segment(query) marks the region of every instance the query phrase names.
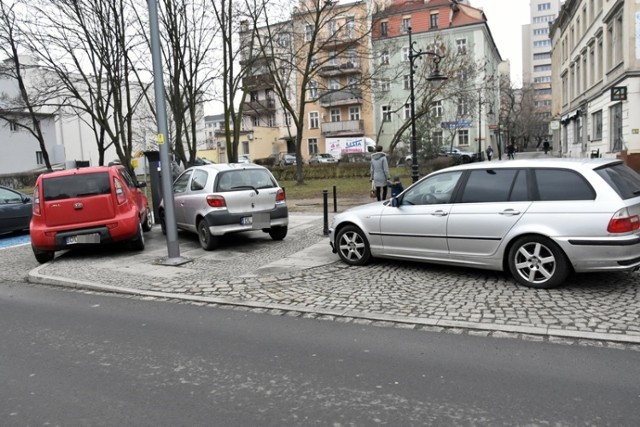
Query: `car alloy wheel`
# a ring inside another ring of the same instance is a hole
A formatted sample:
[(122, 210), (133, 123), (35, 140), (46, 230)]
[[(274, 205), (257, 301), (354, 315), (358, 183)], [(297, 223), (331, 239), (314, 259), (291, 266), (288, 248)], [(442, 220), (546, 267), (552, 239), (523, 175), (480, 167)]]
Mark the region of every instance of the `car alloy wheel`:
[(151, 231), (152, 227), (151, 216), (151, 212), (150, 208), (147, 208), (146, 211), (145, 218), (142, 223), (142, 228), (144, 232), (148, 232)]
[(364, 265), (370, 260), (371, 256), (368, 242), (362, 230), (355, 226), (347, 226), (338, 232), (336, 243), (338, 253), (341, 259), (346, 263), (352, 265)]
[(509, 256), (508, 260), (509, 268), (515, 280), (525, 286), (542, 289), (548, 289), (558, 286), (563, 283), (570, 272), (566, 258), (564, 254), (557, 245), (543, 236), (524, 236), (520, 238), (514, 243), (509, 252)]

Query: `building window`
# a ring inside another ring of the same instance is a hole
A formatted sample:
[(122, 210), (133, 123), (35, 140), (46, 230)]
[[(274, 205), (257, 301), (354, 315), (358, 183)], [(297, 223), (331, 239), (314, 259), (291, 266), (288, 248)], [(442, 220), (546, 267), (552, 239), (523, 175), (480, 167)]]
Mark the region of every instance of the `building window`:
[(340, 80), (336, 78), (331, 78), (329, 81), (329, 89), (332, 90), (336, 90), (340, 89)]
[(308, 152), (310, 155), (317, 154), (318, 152), (318, 146), (317, 139), (315, 138), (309, 138), (308, 141)]
[(313, 25), (309, 24), (308, 23), (305, 27), (305, 40), (306, 42), (310, 42), (313, 36)]
[(461, 146), (468, 146), (469, 144), (469, 131), (467, 130), (459, 130), (457, 131), (458, 137), (458, 145)]
[(258, 92), (256, 91), (251, 91), (250, 94), (250, 102), (258, 102), (259, 98), (258, 97)]
[(411, 118), (411, 105), (409, 104), (405, 104), (404, 107), (404, 120), (410, 120)]
[(44, 163), (44, 159), (43, 152), (41, 151), (36, 151), (36, 164), (41, 165), (45, 164)]
[(252, 126), (257, 127), (261, 126), (260, 125), (260, 120), (259, 116), (253, 116), (252, 119)]
[(390, 90), (390, 82), (387, 80), (381, 80), (380, 83), (380, 90), (385, 92)]
[(340, 122), (341, 120), (341, 116), (340, 109), (338, 108), (334, 108), (330, 110), (330, 114), (331, 122)]
[(443, 132), (441, 131), (433, 131), (431, 135), (431, 141), (433, 146), (438, 147), (442, 146), (443, 144)]
[(314, 99), (317, 98), (318, 94), (317, 83), (316, 81), (310, 81), (308, 85), (308, 94), (310, 99)]
[(380, 34), (382, 37), (386, 37), (388, 34), (388, 22), (386, 21), (384, 21), (380, 23)]
[(249, 142), (250, 141), (242, 141), (242, 150), (243, 154), (250, 154), (249, 147), (250, 147)]
[(268, 127), (276, 127), (277, 125), (276, 117), (275, 114), (270, 114), (268, 118)]
[(409, 17), (404, 17), (406, 18), (402, 18), (401, 27), (401, 32), (406, 34), (411, 27), (411, 18)]
[(409, 48), (405, 47), (404, 46), (402, 53), (402, 59), (404, 62), (408, 62), (409, 60), (409, 55), (410, 51)]
[(291, 126), (292, 122), (292, 117), (290, 112), (286, 111), (284, 114), (285, 121), (285, 125), (287, 126)]
[(346, 37), (350, 39), (353, 39), (355, 35), (354, 28), (355, 30), (355, 22), (353, 17), (348, 17), (346, 20)]
[(9, 122), (9, 126), (11, 131), (13, 132), (17, 132), (19, 129), (19, 127), (17, 122), (12, 120), (12, 121)]
[(360, 107), (356, 106), (354, 107), (350, 107), (349, 110), (349, 118), (354, 121), (356, 120), (360, 120)]
[(442, 117), (443, 115), (443, 106), (442, 101), (435, 101), (431, 106), (431, 112), (432, 116), (437, 117)]
[(575, 121), (574, 130), (574, 139), (573, 143), (576, 144), (580, 144), (582, 141), (583, 128), (582, 117), (578, 116)]
[(390, 122), (391, 120), (391, 106), (387, 105), (383, 105), (381, 108), (382, 114), (382, 121), (385, 122)]
[(389, 63), (389, 51), (385, 50), (386, 51), (382, 51), (381, 56), (381, 65), (388, 65)]
[(311, 129), (318, 128), (319, 126), (319, 113), (314, 111), (309, 113), (309, 128)]
[(403, 85), (405, 90), (410, 90), (411, 76), (409, 75), (405, 75), (403, 78)]
[(551, 53), (549, 52), (544, 52), (542, 53), (536, 53), (533, 55), (533, 59), (536, 60), (542, 60), (551, 59)]
[(329, 37), (330, 37), (336, 34), (337, 30), (337, 25), (335, 20), (330, 20), (328, 23), (328, 29), (327, 29)]
[(543, 40), (533, 41), (533, 47), (535, 48), (546, 47), (551, 46), (551, 40), (547, 39)]
[(433, 29), (437, 29), (438, 27), (439, 14), (437, 13), (432, 13), (430, 16), (430, 28)]
[(333, 50), (329, 52), (329, 59), (328, 64), (334, 66), (338, 65), (338, 55), (337, 51)]
[(535, 77), (534, 79), (534, 83), (550, 83), (551, 81), (551, 76), (543, 76), (541, 77)]
[(550, 10), (551, 8), (551, 3), (542, 3), (537, 5), (539, 6), (537, 7), (538, 11)]
[(467, 100), (463, 99), (460, 99), (458, 103), (458, 116), (464, 116), (468, 115), (468, 104)]
[(533, 31), (533, 35), (536, 36), (546, 35), (549, 34), (549, 29), (547, 28), (540, 28), (538, 29), (534, 29)]
[(460, 55), (465, 55), (467, 51), (467, 42), (466, 38), (462, 38), (464, 39), (457, 39), (456, 41), (457, 53)]
[(610, 133), (611, 145), (611, 152), (618, 152), (622, 150), (622, 102), (610, 107), (610, 117), (611, 129)]
[(545, 64), (543, 65), (536, 65), (533, 70), (534, 72), (538, 72), (551, 71), (551, 64)]
[(592, 114), (592, 123), (593, 127), (592, 132), (592, 140), (601, 140), (602, 138), (602, 110), (601, 110)]

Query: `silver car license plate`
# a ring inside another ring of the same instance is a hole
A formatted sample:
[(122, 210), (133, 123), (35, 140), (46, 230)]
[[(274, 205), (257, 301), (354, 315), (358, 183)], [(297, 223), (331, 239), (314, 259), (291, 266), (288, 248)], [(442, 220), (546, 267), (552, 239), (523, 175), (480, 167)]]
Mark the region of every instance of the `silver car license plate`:
[(250, 217), (242, 217), (240, 221), (240, 224), (243, 225), (250, 225), (254, 222), (253, 221), (252, 217), (248, 216)]

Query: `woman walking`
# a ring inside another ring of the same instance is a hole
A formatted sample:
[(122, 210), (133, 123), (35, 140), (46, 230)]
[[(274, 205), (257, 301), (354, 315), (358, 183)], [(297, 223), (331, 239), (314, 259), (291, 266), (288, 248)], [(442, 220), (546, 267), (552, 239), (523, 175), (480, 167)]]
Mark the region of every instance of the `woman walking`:
[[(388, 183), (390, 179), (388, 162), (386, 154), (382, 150), (384, 149), (379, 144), (376, 148), (376, 153), (372, 154), (371, 159), (371, 180), (375, 188), (377, 201), (386, 200), (388, 188)], [(380, 194), (382, 189), (382, 195)]]

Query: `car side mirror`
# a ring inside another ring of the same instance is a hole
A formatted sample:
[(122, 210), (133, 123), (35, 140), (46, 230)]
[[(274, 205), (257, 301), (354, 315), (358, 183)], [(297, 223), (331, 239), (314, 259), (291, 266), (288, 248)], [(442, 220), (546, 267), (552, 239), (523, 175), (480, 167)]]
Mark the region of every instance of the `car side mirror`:
[(23, 197), (22, 199), (22, 203), (25, 204), (29, 203), (31, 202), (31, 198), (29, 197)]

